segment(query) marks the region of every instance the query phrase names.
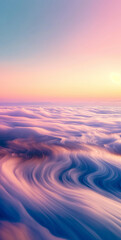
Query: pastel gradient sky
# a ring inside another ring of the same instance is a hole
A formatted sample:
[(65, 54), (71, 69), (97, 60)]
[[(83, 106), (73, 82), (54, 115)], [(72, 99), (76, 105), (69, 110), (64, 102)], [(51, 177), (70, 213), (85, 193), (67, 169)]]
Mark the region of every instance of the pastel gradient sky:
[(70, 100), (74, 101), (84, 99), (121, 99), (121, 0), (33, 0), (0, 0), (0, 101), (29, 101), (34, 102), (38, 101), (61, 100)]

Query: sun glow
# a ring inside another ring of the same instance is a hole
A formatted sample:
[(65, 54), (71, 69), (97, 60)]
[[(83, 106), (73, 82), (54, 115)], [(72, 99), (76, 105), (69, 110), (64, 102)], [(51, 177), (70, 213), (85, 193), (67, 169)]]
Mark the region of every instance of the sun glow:
[(113, 83), (120, 84), (121, 82), (121, 74), (116, 72), (112, 72), (110, 76), (111, 79)]

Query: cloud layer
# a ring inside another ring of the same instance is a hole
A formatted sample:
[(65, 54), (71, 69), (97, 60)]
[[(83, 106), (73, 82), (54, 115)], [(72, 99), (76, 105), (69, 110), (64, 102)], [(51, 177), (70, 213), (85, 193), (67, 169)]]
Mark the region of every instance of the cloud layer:
[(87, 239), (91, 240), (98, 239), (120, 239), (121, 231), (121, 133), (121, 107), (68, 107), (12, 106), (0, 107), (0, 185), (0, 232), (2, 240), (16, 239), (23, 240), (35, 240), (45, 239), (43, 240), (66, 239), (72, 240)]

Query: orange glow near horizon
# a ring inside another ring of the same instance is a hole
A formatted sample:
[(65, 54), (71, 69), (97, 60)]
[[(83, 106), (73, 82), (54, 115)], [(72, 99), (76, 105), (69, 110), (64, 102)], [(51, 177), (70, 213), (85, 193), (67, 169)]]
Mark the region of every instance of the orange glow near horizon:
[[(71, 99), (73, 101), (87, 99), (121, 99), (121, 83), (119, 77), (119, 73), (118, 69), (113, 73), (111, 73), (111, 69), (107, 69), (103, 65), (102, 71), (100, 66), (96, 67), (94, 72), (94, 65), (91, 66), (89, 65), (85, 67), (83, 63), (82, 67), (71, 65), (67, 67), (65, 63), (60, 66), (56, 66), (56, 71), (54, 68), (54, 64), (43, 66), (31, 66), (31, 65), (27, 67), (23, 66), (6, 66), (2, 66), (1, 69), (2, 76), (1, 89), (0, 100), (13, 101), (42, 101), (48, 99), (54, 99), (62, 101)], [(85, 71), (87, 67), (88, 71)]]

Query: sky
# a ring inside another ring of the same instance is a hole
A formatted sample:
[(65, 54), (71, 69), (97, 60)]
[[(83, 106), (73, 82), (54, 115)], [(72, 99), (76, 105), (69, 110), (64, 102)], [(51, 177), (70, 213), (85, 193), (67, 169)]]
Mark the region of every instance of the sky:
[(0, 102), (15, 102), (62, 101), (74, 101), (86, 99), (88, 100), (95, 99), (121, 99), (121, 0), (43, 0), (0, 0)]

